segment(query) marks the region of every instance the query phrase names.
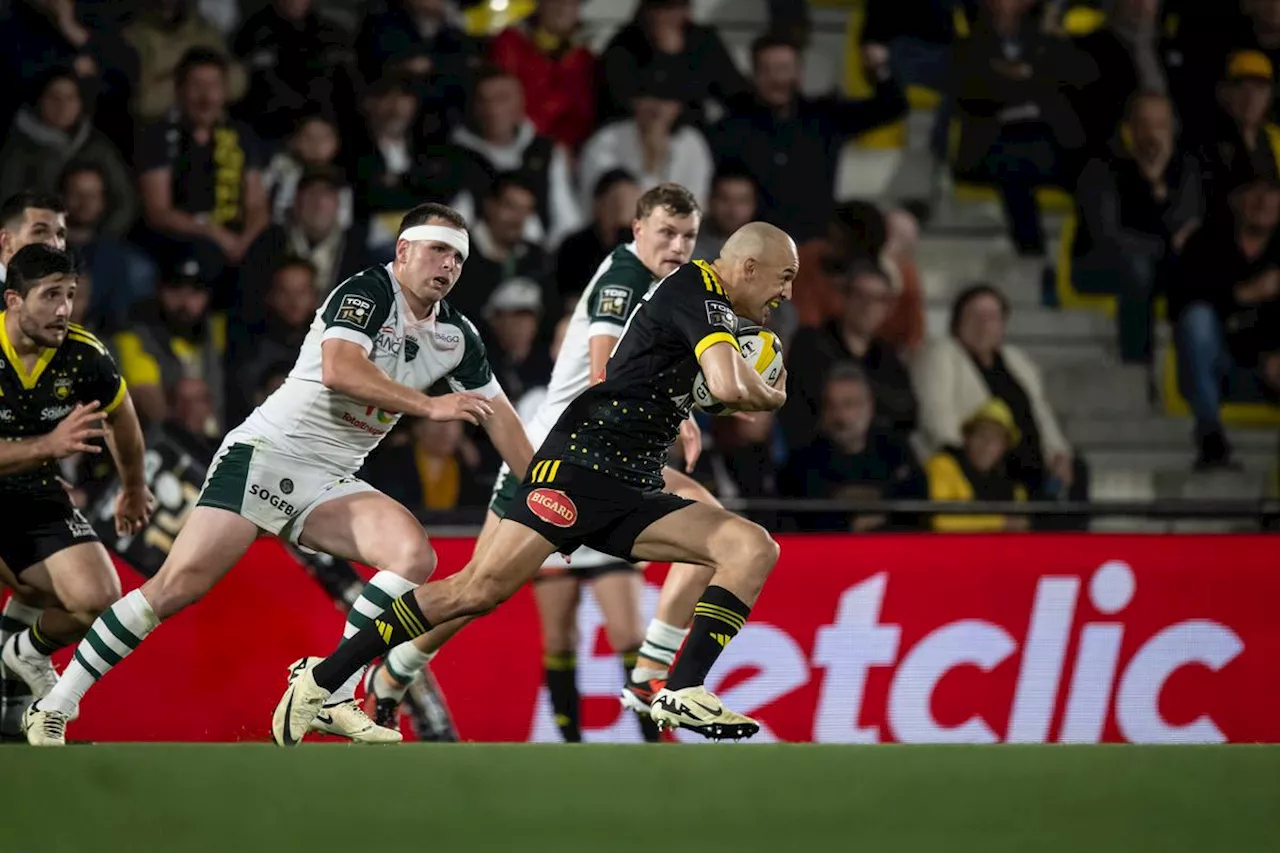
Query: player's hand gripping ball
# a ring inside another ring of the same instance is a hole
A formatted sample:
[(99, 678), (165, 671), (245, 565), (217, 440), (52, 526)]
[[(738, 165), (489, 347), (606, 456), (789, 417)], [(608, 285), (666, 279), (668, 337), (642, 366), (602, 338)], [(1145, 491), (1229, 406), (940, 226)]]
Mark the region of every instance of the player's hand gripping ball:
[[(737, 336), (742, 356), (770, 386), (775, 386), (782, 373), (783, 367), (782, 345), (778, 336), (773, 332), (760, 326), (748, 325), (740, 328)], [(708, 387), (704, 374), (700, 370), (693, 384), (693, 397), (696, 408), (709, 414), (720, 416), (735, 413), (733, 408), (717, 400)]]

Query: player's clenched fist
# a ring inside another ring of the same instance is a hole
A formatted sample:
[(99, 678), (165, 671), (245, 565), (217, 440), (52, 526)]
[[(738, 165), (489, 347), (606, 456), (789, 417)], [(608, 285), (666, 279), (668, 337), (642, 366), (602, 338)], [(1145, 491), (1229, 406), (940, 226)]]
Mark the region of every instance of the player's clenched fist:
[(99, 411), (100, 405), (96, 400), (87, 404), (78, 404), (55, 429), (43, 438), (48, 454), (54, 458), (59, 459), (81, 452), (100, 453), (101, 447), (88, 443), (95, 439), (105, 437), (107, 433), (105, 426), (106, 414)]
[(493, 410), (488, 401), (479, 394), (464, 392), (431, 397), (425, 416), (433, 420), (462, 420), (477, 425), (482, 423), (492, 416)]

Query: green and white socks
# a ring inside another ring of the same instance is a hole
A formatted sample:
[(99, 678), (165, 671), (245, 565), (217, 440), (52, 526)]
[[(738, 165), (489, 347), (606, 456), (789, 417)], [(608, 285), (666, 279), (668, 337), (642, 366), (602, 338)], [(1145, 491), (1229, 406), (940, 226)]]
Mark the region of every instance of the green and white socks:
[[(389, 571), (379, 571), (368, 583), (349, 611), (343, 633), (344, 642), (369, 624), (391, 606), (393, 601), (417, 588), (418, 584)], [(327, 699), (326, 705), (330, 706), (353, 700), (357, 686), (363, 677), (366, 668), (362, 667)]]
[(72, 660), (62, 674), (53, 690), (39, 702), (40, 710), (57, 711), (70, 715), (75, 713), (84, 695), (95, 683), (133, 651), (159, 624), (159, 620), (141, 590), (134, 590), (117, 602), (97, 619), (77, 647)]
[(689, 633), (688, 629), (675, 626), (661, 621), (655, 618), (649, 624), (642, 644), (638, 651), (639, 657), (657, 661), (666, 665), (666, 669), (659, 670), (637, 667), (633, 669), (631, 675), (633, 679), (644, 681), (657, 678), (665, 678), (670, 667)]

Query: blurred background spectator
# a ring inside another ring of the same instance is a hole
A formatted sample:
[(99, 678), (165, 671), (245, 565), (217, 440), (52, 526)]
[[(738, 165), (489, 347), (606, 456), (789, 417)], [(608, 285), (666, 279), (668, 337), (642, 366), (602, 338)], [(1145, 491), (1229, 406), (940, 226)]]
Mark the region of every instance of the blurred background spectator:
[(1078, 227), (1072, 247), (1071, 278), (1078, 292), (1114, 294), (1118, 302), (1119, 353), (1123, 361), (1149, 363), (1152, 352), (1152, 312), (1154, 295), (1163, 289), (1174, 261), (1200, 224), (1204, 209), (1198, 163), (1178, 147), (1173, 106), (1166, 95), (1144, 91), (1131, 99), (1121, 136), (1104, 156), (1091, 160), (1082, 171), (1077, 190)]
[(922, 351), (912, 371), (919, 400), (920, 425), (923, 439), (930, 450), (962, 446), (965, 420), (992, 396), (1002, 401), (1009, 410), (1021, 439), (1009, 450), (1009, 474), (1025, 486), (1032, 499), (1086, 499), (1088, 494), (1085, 465), (1073, 453), (1046, 398), (1040, 371), (1021, 349), (1004, 341), (1011, 306), (1003, 294), (989, 285), (979, 284), (962, 291), (953, 302), (949, 337), (936, 340)]
[(526, 221), (526, 239), (551, 249), (580, 224), (580, 213), (573, 186), (568, 154), (552, 137), (540, 134), (526, 112), (526, 100), (519, 81), (512, 73), (491, 67), (479, 74), (474, 87), (469, 124), (457, 127), (450, 137), (455, 144), (473, 153), (486, 178), (475, 182), (474, 189), (478, 192), (486, 190), (492, 177), (501, 172), (520, 172), (535, 190), (536, 213)]
[(580, 12), (582, 0), (538, 0), (534, 13), (528, 18), (504, 30), (495, 37), (489, 48), (490, 60), (516, 77), (525, 93), (534, 95), (526, 99), (526, 111), (538, 132), (575, 152), (585, 141), (595, 128), (597, 60), (587, 46), (582, 43), (580, 31)]
[(1256, 51), (1243, 51), (1232, 54), (1226, 62), (1224, 78), (1218, 87), (1218, 102), (1222, 110), (1208, 128), (1206, 137), (1198, 152), (1205, 178), (1208, 211), (1216, 215), (1226, 213), (1230, 192), (1257, 174), (1271, 178), (1280, 177), (1280, 129), (1269, 123), (1268, 118), (1274, 98), (1274, 66), (1266, 55)]
[(602, 174), (594, 185), (591, 209), (591, 221), (582, 229), (570, 235), (560, 244), (555, 261), (555, 276), (561, 294), (570, 297), (585, 290), (599, 265), (618, 243), (631, 241), (631, 224), (635, 216), (637, 202), (642, 193), (633, 176), (625, 170), (615, 169)]
[(1170, 301), (1170, 315), (1175, 321), (1180, 383), (1195, 420), (1196, 466), (1202, 468), (1231, 466), (1233, 453), (1218, 412), (1223, 398), (1250, 401), (1276, 400), (1280, 393), (1280, 253), (1276, 238), (1280, 215), (1280, 185), (1272, 178), (1256, 178), (1239, 188), (1231, 195), (1231, 214), (1209, 218), (1204, 228), (1189, 240)]
[(596, 132), (584, 146), (579, 167), (579, 187), (591, 188), (605, 172), (621, 168), (635, 176), (642, 192), (664, 182), (680, 183), (691, 191), (701, 206), (705, 207), (714, 169), (711, 151), (701, 131), (682, 119), (681, 89), (677, 78), (661, 78), (657, 71), (647, 70), (630, 87), (633, 92), (629, 117), (616, 119)]
[[(779, 480), (779, 492), (786, 496), (817, 499), (846, 498), (864, 500), (889, 499), (922, 499), (926, 496), (923, 473), (903, 434), (876, 417), (876, 394), (862, 366), (852, 362), (837, 362), (827, 371), (821, 387), (820, 415), (815, 436), (809, 443), (794, 450)], [(801, 530), (866, 531), (885, 528), (891, 520), (883, 515), (850, 516), (846, 513), (804, 513), (795, 518)]]
[[(342, 153), (341, 138), (335, 120), (323, 112), (305, 113), (299, 117), (285, 148), (275, 153), (266, 166), (263, 178), (264, 188), (270, 198), (272, 222), (283, 222), (292, 207), (300, 179), (306, 171), (339, 167), (339, 157)], [(354, 216), (354, 201), (350, 187), (341, 185), (339, 216), (342, 227), (348, 228), (352, 225)]]
[(59, 70), (52, 72), (34, 88), (32, 102), (17, 112), (11, 131), (0, 152), (0, 197), (6, 198), (24, 189), (33, 189), (46, 193), (57, 192), (64, 169), (72, 162), (96, 169), (104, 181), (108, 204), (103, 213), (101, 231), (116, 237), (123, 236), (132, 226), (138, 212), (138, 200), (131, 173), (116, 148), (106, 136), (92, 124), (92, 116), (87, 113), (79, 81), (71, 71)]
[(797, 332), (788, 352), (788, 399), (780, 413), (788, 445), (794, 448), (808, 444), (816, 433), (827, 374), (836, 364), (853, 363), (860, 366), (872, 390), (879, 427), (907, 436), (914, 430), (917, 420), (917, 403), (907, 367), (892, 346), (879, 338), (878, 333), (889, 314), (896, 297), (886, 272), (869, 261), (859, 261), (850, 269), (843, 316), (821, 327), (804, 328)]
[(493, 291), (486, 303), (483, 316), (489, 332), (486, 348), (493, 372), (510, 398), (517, 401), (532, 389), (549, 384), (553, 364), (547, 349), (536, 346), (543, 309), (543, 295), (541, 285), (529, 279), (516, 277), (506, 280)]
[(673, 97), (682, 104), (687, 117), (696, 124), (705, 126), (708, 104), (713, 99), (724, 105), (747, 91), (747, 85), (715, 29), (692, 22), (690, 0), (638, 0), (638, 8), (633, 21), (615, 34), (601, 56), (602, 76), (598, 119), (607, 121), (623, 118), (631, 114), (641, 80), (650, 80), (652, 85), (669, 86)]
[(904, 116), (907, 106), (902, 90), (890, 75), (886, 56), (870, 53), (867, 72), (875, 81), (874, 97), (863, 101), (834, 98), (813, 100), (800, 96), (800, 54), (797, 45), (782, 36), (764, 35), (752, 44), (752, 55), (755, 98), (738, 98), (729, 115), (711, 130), (711, 142), (719, 165), (731, 164), (754, 175), (761, 189), (760, 216), (789, 232), (798, 243), (822, 234), (834, 208), (834, 185), (837, 161), (842, 145), (852, 137)]
[(712, 181), (710, 197), (706, 209), (706, 216), (701, 225), (693, 257), (711, 260), (718, 258), (720, 251), (728, 237), (735, 231), (756, 218), (759, 202), (758, 188), (753, 177), (745, 171), (728, 168), (717, 171)]
[[(1027, 501), (1027, 490), (1006, 468), (1010, 451), (1020, 443), (1021, 435), (1008, 405), (1001, 399), (991, 398), (967, 416), (961, 425), (962, 443), (943, 447), (927, 462), (928, 498), (935, 501), (983, 502)], [(931, 525), (937, 531), (966, 532), (1026, 531), (1029, 527), (1026, 517), (1002, 515), (936, 515)]]
[(1031, 0), (985, 0), (971, 36), (957, 43), (953, 71), (954, 90), (961, 127), (954, 165), (955, 173), (967, 180), (994, 184), (1000, 191), (1011, 238), (1019, 254), (1040, 257), (1046, 254), (1046, 244), (1034, 190), (1043, 186), (1072, 186), (1086, 141), (1083, 127), (1067, 96), (1097, 78), (1097, 69), (1090, 57), (1061, 38), (1044, 32), (1031, 13)]

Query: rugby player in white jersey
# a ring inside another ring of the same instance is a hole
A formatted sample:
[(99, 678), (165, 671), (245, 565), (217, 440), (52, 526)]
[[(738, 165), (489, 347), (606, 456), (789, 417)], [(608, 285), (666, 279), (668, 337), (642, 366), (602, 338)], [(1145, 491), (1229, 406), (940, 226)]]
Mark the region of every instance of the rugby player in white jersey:
[[(615, 248), (603, 261), (574, 308), (546, 396), (527, 428), (534, 447), (542, 442), (570, 403), (599, 378), (626, 323), (655, 283), (690, 261), (702, 214), (694, 195), (678, 184), (663, 183), (651, 189), (640, 197), (633, 225), (634, 241)], [(645, 715), (652, 697), (661, 690), (673, 660), (684, 639), (698, 599), (712, 578), (712, 568), (691, 564), (677, 564), (672, 567), (639, 650), (618, 649), (634, 662), (621, 696), (623, 705)], [(394, 648), (370, 676), (367, 705), (380, 725), (394, 727), (400, 703), (413, 680), (438, 649), (470, 620), (455, 620)], [(498, 478), (489, 512), (476, 546), (477, 554), (486, 546), (522, 479), (505, 466)], [(595, 580), (594, 590), (605, 612), (639, 611), (638, 592), (616, 575)], [(543, 569), (599, 570), (616, 566), (619, 560), (582, 546), (567, 563), (557, 555), (549, 560)], [(688, 475), (668, 467), (664, 470), (666, 489), (683, 497), (718, 506), (720, 502)], [(545, 582), (535, 587), (543, 620), (557, 620), (556, 608), (576, 605), (576, 586), (555, 590)], [(700, 433), (691, 419), (682, 426), (681, 441), (689, 470), (700, 452)], [(567, 666), (564, 660), (550, 665)]]
[[(350, 611), (344, 637), (376, 619), (397, 597), (425, 582), (435, 568), (435, 554), (421, 525), (408, 510), (353, 476), (366, 456), (403, 415), (484, 424), (497, 450), (513, 470), (525, 471), (533, 452), (521, 422), (494, 378), (475, 327), (443, 301), (460, 275), (470, 247), (464, 218), (449, 207), (428, 203), (409, 212), (402, 222), (392, 264), (367, 269), (339, 285), (318, 310), (295, 365), (283, 386), (226, 437), (212, 464), (200, 496), (159, 573), (111, 607), (93, 625), (57, 685), (23, 716), (28, 742), (38, 745), (65, 744), (65, 728), (87, 690), (167, 618), (200, 598), (233, 567), (261, 531), (306, 548), (370, 566), (378, 570)], [(332, 695), (311, 730), (364, 742), (398, 742), (401, 733), (375, 725), (352, 700), (359, 673)], [(421, 391), (444, 377), (456, 393), (431, 398)]]

